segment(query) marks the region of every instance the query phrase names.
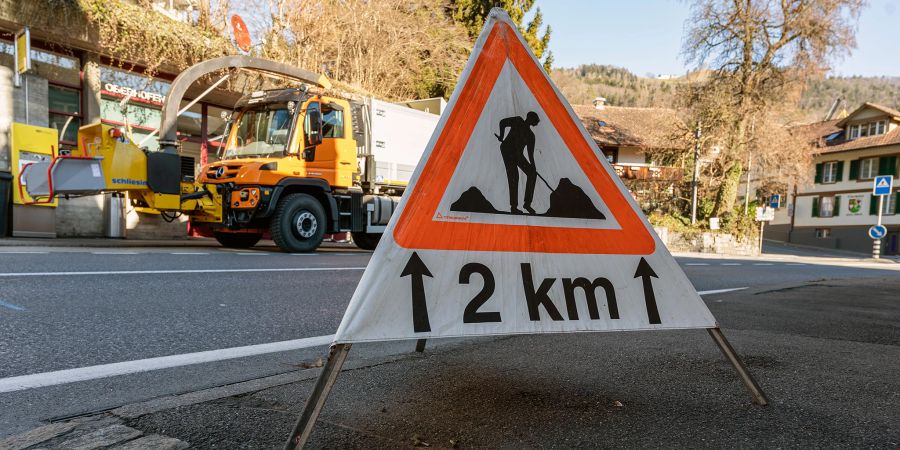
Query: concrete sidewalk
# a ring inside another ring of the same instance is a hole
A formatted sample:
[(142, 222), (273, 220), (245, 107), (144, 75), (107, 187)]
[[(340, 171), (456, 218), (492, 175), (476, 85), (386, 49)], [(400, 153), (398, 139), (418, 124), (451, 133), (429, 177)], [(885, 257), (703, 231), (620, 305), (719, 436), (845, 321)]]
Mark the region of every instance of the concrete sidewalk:
[[(822, 448), (896, 447), (900, 442), (900, 310), (896, 292), (900, 291), (900, 277), (878, 280), (836, 280), (705, 297), (730, 340), (771, 399), (768, 407), (754, 405), (732, 369), (704, 330), (523, 336), (480, 339), (380, 360), (366, 359), (366, 345), (355, 346), (316, 427), (309, 448), (646, 448), (799, 447)], [(196, 448), (281, 448), (312, 386), (318, 369), (308, 369), (296, 373), (133, 405), (90, 419), (169, 441), (173, 448), (189, 444)], [(60, 448), (65, 434), (24, 448)]]

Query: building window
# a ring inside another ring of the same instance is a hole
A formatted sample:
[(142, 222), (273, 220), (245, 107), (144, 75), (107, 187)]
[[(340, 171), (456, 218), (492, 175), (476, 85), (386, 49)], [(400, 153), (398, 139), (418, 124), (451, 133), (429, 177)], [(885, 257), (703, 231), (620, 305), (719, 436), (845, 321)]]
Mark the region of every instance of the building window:
[(837, 181), (837, 176), (838, 162), (828, 162), (823, 164), (822, 183), (833, 183)]
[(831, 236), (831, 232), (830, 228), (818, 228), (815, 230), (816, 236), (816, 238), (828, 238)]
[(834, 197), (821, 197), (819, 200), (819, 217), (832, 217), (834, 214)]
[(878, 158), (868, 158), (860, 160), (859, 175), (859, 179), (871, 179), (875, 177), (878, 173)]
[(887, 121), (883, 120), (861, 124), (852, 125), (848, 127), (848, 138), (852, 140), (861, 137), (873, 136), (883, 134), (886, 132)]
[(60, 134), (60, 143), (72, 146), (77, 145), (77, 136), (78, 130), (81, 125), (81, 90), (52, 84), (48, 84), (48, 101), (49, 119), (50, 127), (56, 128)]
[(896, 214), (897, 198), (897, 192), (893, 192), (890, 196), (884, 196), (884, 200), (882, 204), (882, 215), (892, 215)]

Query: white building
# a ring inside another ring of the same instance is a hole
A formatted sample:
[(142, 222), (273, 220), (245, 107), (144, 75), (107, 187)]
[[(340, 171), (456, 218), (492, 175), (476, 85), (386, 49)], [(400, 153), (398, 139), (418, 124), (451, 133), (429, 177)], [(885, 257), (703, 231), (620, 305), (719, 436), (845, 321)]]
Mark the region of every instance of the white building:
[[(810, 137), (815, 149), (813, 184), (796, 187), (785, 208), (778, 209), (775, 220), (766, 230), (766, 238), (807, 245), (863, 252), (872, 251), (872, 241), (867, 234), (868, 227), (875, 225), (879, 199), (872, 195), (873, 180), (876, 175), (898, 175), (898, 156), (900, 152), (900, 110), (866, 102), (843, 119), (821, 122), (795, 128), (796, 132)], [(900, 198), (896, 182), (893, 193), (885, 198), (882, 210), (883, 223), (889, 231), (882, 244), (883, 254), (896, 255), (900, 252)]]

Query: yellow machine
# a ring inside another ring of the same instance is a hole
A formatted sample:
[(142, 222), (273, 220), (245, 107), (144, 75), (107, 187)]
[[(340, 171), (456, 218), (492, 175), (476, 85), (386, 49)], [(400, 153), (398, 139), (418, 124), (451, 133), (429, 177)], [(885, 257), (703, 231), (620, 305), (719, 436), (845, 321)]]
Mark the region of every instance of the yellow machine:
[(141, 149), (117, 128), (99, 123), (84, 126), (79, 129), (77, 149), (34, 167), (26, 168), (24, 190), (30, 198), (52, 200), (59, 195), (86, 195), (101, 192), (127, 192), (134, 207), (172, 217), (173, 213), (187, 215), (194, 229), (215, 237), (223, 246), (249, 247), (269, 235), (281, 249), (293, 252), (314, 251), (327, 233), (350, 232), (359, 247), (374, 248), (405, 186), (374, 183), (371, 173), (361, 178), (360, 159), (368, 166), (374, 166), (363, 132), (366, 113), (362, 104), (309, 92), (307, 87), (254, 92), (238, 101), (231, 120), (223, 160), (204, 167), (196, 178), (181, 176), (175, 129), (175, 113), (187, 86), (207, 73), (233, 67), (256, 69), (294, 77), (324, 89), (331, 85), (324, 77), (284, 65), (248, 57), (222, 57), (190, 67), (175, 80), (163, 108), (159, 152)]

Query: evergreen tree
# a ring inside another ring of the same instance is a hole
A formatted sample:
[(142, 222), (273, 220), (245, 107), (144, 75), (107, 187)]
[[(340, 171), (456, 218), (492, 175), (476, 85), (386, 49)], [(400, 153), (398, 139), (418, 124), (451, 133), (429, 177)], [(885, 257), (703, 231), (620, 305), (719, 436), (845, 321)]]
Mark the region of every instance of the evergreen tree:
[(543, 35), (539, 35), (543, 22), (543, 17), (539, 7), (535, 11), (535, 16), (527, 25), (523, 26), (522, 22), (526, 13), (534, 6), (534, 0), (450, 0), (450, 11), (452, 19), (463, 26), (473, 39), (477, 37), (484, 25), (485, 19), (495, 4), (504, 9), (517, 26), (539, 61), (543, 58), (543, 67), (548, 71), (552, 68), (553, 58), (552, 52), (548, 50), (548, 46), (551, 34), (551, 26), (546, 26)]

